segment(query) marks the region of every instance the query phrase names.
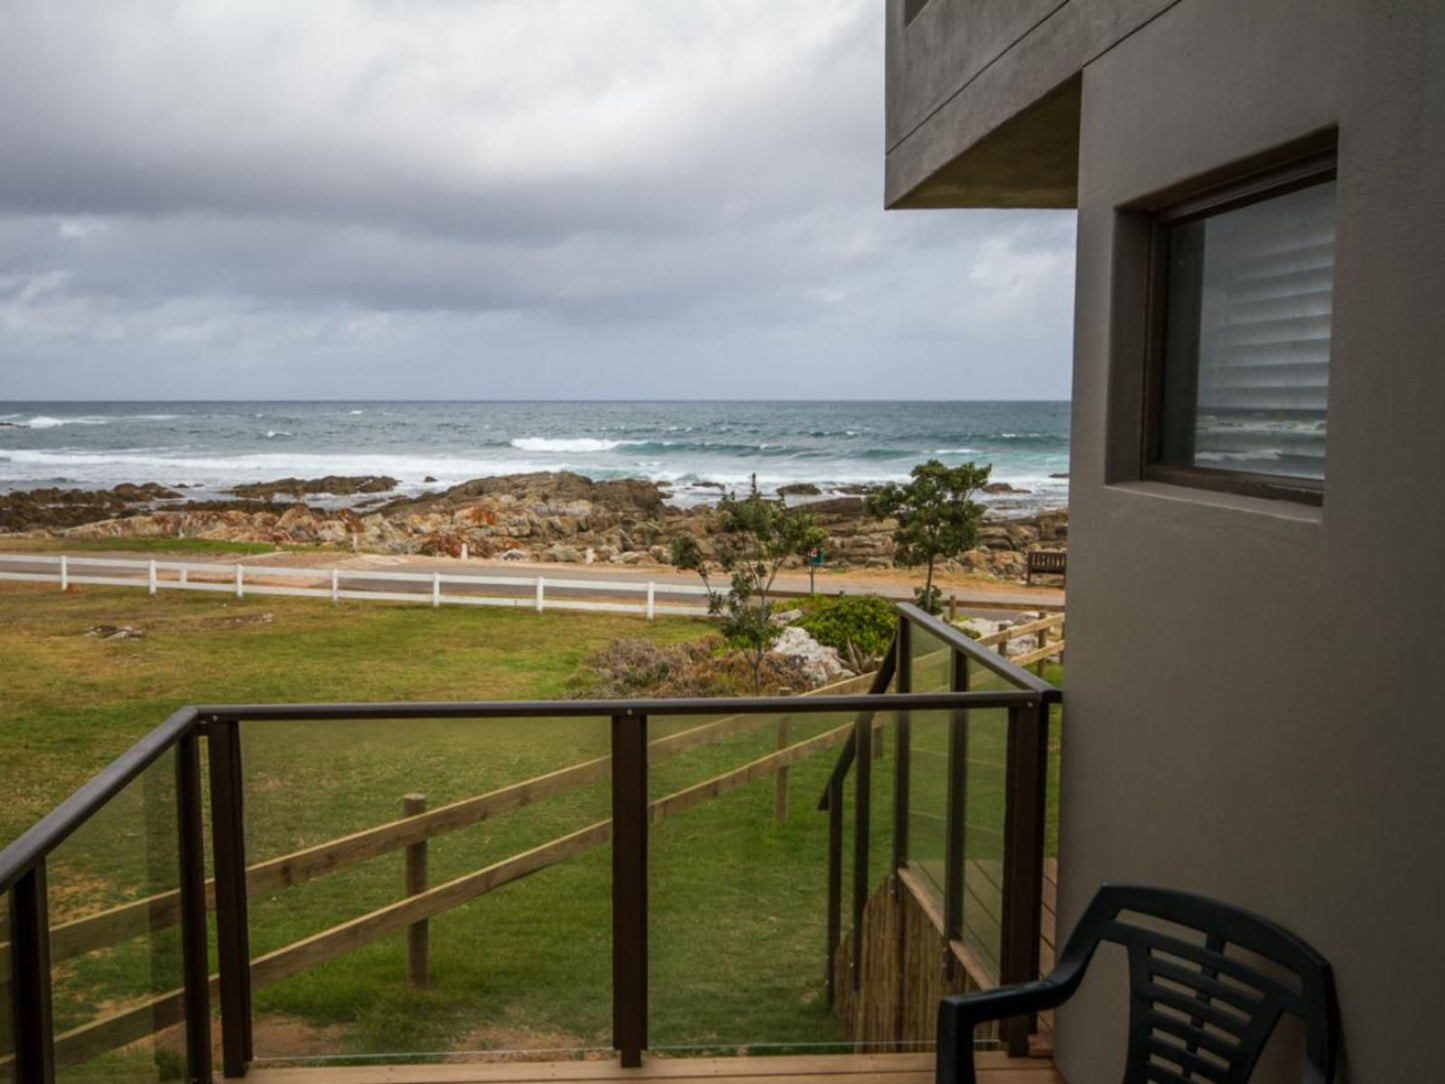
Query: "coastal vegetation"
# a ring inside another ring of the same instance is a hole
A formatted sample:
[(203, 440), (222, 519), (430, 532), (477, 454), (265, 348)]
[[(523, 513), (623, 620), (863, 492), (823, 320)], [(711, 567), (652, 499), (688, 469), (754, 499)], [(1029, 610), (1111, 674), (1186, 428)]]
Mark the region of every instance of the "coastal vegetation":
[(921, 607), (932, 614), (941, 611), (940, 592), (933, 586), (935, 567), (939, 561), (953, 559), (974, 548), (984, 507), (973, 499), (989, 483), (990, 467), (967, 463), (949, 468), (936, 458), (913, 467), (908, 484), (889, 483), (864, 498), (864, 510), (880, 520), (893, 520), (894, 561), (905, 567), (925, 566), (925, 584), (914, 592)]
[(766, 655), (783, 631), (774, 619), (772, 591), (778, 575), (787, 563), (799, 561), (828, 538), (804, 507), (789, 507), (783, 499), (770, 500), (761, 495), (754, 475), (749, 494), (741, 499), (728, 492), (717, 502), (718, 528), (712, 540), (712, 561), (728, 579), (726, 591), (713, 588), (709, 573), (709, 562), (695, 536), (681, 533), (673, 538), (670, 555), (671, 563), (679, 569), (697, 572), (708, 592), (710, 614), (719, 617), (722, 636), (728, 644), (743, 651), (752, 662), (753, 693), (762, 692), (762, 667)]

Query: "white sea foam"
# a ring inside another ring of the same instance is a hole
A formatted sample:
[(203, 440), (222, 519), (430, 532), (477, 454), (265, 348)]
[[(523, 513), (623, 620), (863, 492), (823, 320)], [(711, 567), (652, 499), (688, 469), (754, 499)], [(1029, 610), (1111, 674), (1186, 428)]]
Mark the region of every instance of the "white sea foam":
[(627, 442), (617, 440), (605, 440), (594, 438), (549, 438), (523, 437), (511, 440), (509, 445), (521, 451), (551, 453), (581, 453), (611, 451)]
[(960, 447), (958, 448), (943, 448), (935, 449), (929, 454), (938, 455), (967, 454), (983, 454), (977, 449), (966, 447)]
[(19, 423), (21, 427), (33, 429), (47, 429), (71, 424), (92, 425), (106, 425), (111, 420), (107, 418), (89, 417), (58, 418), (42, 415), (38, 415), (25, 422)]

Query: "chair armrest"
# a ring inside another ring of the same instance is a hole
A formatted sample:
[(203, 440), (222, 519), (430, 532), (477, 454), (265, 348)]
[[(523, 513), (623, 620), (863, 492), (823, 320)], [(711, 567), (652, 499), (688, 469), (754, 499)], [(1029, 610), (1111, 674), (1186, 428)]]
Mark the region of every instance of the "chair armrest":
[(937, 1030), (936, 1084), (976, 1084), (973, 1062), (973, 1033), (978, 1024), (1054, 1008), (1066, 1001), (1078, 987), (1079, 969), (1071, 969), (1065, 978), (1057, 969), (1043, 980), (942, 998), (939, 1008)]

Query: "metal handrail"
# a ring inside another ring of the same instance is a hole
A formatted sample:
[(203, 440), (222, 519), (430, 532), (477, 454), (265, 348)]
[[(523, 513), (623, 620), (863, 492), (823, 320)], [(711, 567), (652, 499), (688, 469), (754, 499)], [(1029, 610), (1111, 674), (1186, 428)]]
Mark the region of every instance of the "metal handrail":
[(1040, 705), (1044, 698), (1032, 690), (992, 690), (988, 691), (909, 694), (860, 694), (824, 696), (727, 697), (617, 700), (327, 703), (295, 704), (205, 705), (195, 708), (203, 719), (218, 721), (290, 721), (408, 719), (475, 719), (556, 718), (702, 715), (817, 714), (894, 710), (936, 710)]
[[(963, 828), (968, 709), (982, 706), (967, 689), (970, 662), (983, 667), (1016, 687), (994, 695), (1022, 698), (1008, 705), (1008, 751), (1006, 755), (1005, 865), (998, 982), (1022, 981), (1035, 975), (1038, 958), (1049, 708), (1062, 700), (1062, 691), (911, 603), (897, 603), (898, 623), (888, 656), (875, 681), (876, 695), (858, 716), (853, 733), (840, 753), (817, 805), (829, 815), (827, 946), (825, 980), (829, 1005), (834, 1003), (836, 954), (842, 939), (843, 886), (841, 882), (844, 784), (856, 762), (852, 916), (855, 939), (861, 935), (867, 901), (873, 889), (867, 878), (871, 814), (872, 735), (874, 714), (888, 702), (905, 702), (910, 707), (924, 695), (911, 693), (911, 635), (915, 628), (941, 642), (950, 654), (950, 702), (942, 706), (951, 710), (948, 762), (948, 836), (945, 846), (946, 886), (942, 908), (943, 936), (950, 942), (962, 936), (961, 873), (966, 857)], [(891, 868), (901, 882), (909, 851), (909, 717), (905, 709), (895, 725), (894, 797)], [(1012, 1054), (1026, 1050), (1030, 1020), (1009, 1021), (1004, 1030)], [(861, 989), (862, 971), (855, 941), (851, 978), (855, 992)], [(896, 694), (881, 693), (895, 677)]]
[(1045, 703), (1057, 703), (1062, 699), (1061, 691), (1042, 678), (1014, 664), (999, 652), (989, 651), (951, 625), (911, 603), (898, 603), (897, 608), (913, 625), (923, 628), (928, 634), (943, 641), (949, 646), (965, 653), (969, 658), (1021, 688), (1037, 693)]
[(16, 881), (59, 845), (157, 759), (171, 748), (197, 724), (199, 713), (195, 707), (183, 707), (148, 733), (0, 851), (0, 893), (8, 891)]

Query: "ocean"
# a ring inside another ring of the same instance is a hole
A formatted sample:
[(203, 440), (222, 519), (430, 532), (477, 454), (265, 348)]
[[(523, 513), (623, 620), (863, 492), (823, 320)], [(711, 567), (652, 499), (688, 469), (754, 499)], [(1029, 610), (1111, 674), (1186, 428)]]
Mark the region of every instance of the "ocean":
[(1069, 403), (1056, 401), (858, 402), (186, 402), (0, 402), (0, 491), (45, 487), (106, 488), (125, 482), (185, 485), (192, 499), (222, 498), (230, 485), (293, 476), (386, 474), (398, 478), (404, 494), (445, 487), (476, 477), (564, 469), (596, 479), (635, 477), (665, 483), (680, 506), (717, 499), (717, 485), (744, 489), (752, 473), (769, 494), (786, 484), (813, 483), (826, 493), (857, 484), (904, 480), (914, 465), (931, 458), (993, 465), (992, 479), (1022, 492), (990, 494), (986, 501), (1000, 512), (1018, 514), (1068, 503)]

